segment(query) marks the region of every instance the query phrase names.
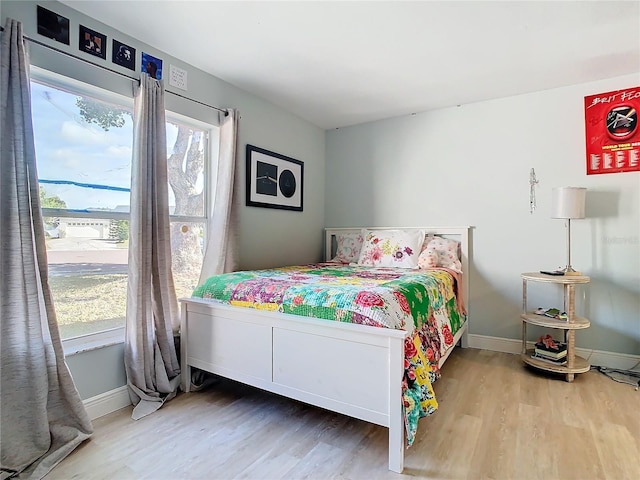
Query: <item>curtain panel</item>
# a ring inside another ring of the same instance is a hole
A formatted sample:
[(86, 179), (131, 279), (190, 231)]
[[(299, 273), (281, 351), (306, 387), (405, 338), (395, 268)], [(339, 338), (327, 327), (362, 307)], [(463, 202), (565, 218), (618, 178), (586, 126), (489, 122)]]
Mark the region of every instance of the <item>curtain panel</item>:
[(215, 198), (209, 216), (207, 241), (199, 283), (202, 284), (209, 276), (234, 271), (236, 266), (237, 234), (237, 187), (235, 178), (238, 126), (238, 112), (233, 109), (229, 109), (221, 121), (220, 132), (218, 166), (214, 180), (215, 186)]
[(140, 86), (135, 95), (134, 116), (134, 135), (132, 169), (130, 235), (125, 340), (125, 366), (130, 396), (134, 407), (132, 418), (138, 419), (152, 413), (176, 395), (180, 379), (180, 371), (174, 339), (179, 329), (179, 313), (171, 267), (171, 257), (168, 194), (166, 134), (164, 98), (164, 84), (143, 73)]
[(31, 111), (29, 69), (21, 23), (8, 18), (2, 37), (0, 82), (1, 86), (0, 189), (0, 228), (1, 234), (0, 263), (0, 338), (0, 404), (1, 426), (0, 434), (2, 477), (41, 478), (92, 434), (92, 425), (74, 384), (65, 361), (49, 284), (44, 228), (41, 214)]

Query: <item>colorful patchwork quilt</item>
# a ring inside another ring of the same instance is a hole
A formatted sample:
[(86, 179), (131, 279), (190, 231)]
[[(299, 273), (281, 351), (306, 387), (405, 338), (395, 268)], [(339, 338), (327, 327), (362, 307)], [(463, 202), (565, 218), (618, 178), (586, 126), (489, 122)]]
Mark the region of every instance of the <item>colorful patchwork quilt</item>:
[(243, 271), (213, 276), (195, 290), (192, 296), (233, 305), (337, 321), (404, 330), (408, 332), (405, 342), (405, 373), (403, 383), (403, 395), (408, 446), (413, 443), (419, 419), (434, 412), (438, 407), (432, 384), (440, 375), (438, 364), (440, 358), (453, 344), (453, 337), (466, 319), (464, 307), (456, 296), (458, 287), (454, 276), (445, 269), (414, 270), (398, 268), (379, 268), (327, 263), (286, 267), (266, 270)]

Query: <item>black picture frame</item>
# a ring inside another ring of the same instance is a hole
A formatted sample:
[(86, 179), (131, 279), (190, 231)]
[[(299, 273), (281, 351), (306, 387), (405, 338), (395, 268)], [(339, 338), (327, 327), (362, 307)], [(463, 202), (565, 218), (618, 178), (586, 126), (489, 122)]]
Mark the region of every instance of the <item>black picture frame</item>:
[(303, 211), (304, 165), (302, 161), (258, 147), (246, 144), (246, 205), (250, 206), (298, 211)]
[(58, 14), (39, 5), (37, 5), (37, 30), (38, 34), (55, 40), (61, 43), (68, 45), (70, 44), (69, 33), (69, 19)]
[(106, 60), (107, 40), (107, 36), (81, 25), (79, 27), (79, 49), (82, 51)]
[(135, 71), (136, 49), (132, 47), (113, 39), (112, 42), (112, 62), (118, 65), (122, 66), (131, 70)]

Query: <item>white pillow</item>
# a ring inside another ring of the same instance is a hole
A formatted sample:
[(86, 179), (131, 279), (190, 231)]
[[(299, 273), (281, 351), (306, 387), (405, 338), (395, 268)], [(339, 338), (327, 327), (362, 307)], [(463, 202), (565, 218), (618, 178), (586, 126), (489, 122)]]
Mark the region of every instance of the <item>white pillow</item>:
[(424, 231), (420, 230), (372, 230), (362, 229), (362, 236), (364, 240), (357, 265), (383, 267), (418, 268), (418, 259), (424, 239)]
[(335, 257), (330, 261), (334, 262), (349, 263), (358, 261), (363, 242), (363, 237), (361, 232), (356, 233), (344, 233), (336, 235), (336, 239), (337, 247)]

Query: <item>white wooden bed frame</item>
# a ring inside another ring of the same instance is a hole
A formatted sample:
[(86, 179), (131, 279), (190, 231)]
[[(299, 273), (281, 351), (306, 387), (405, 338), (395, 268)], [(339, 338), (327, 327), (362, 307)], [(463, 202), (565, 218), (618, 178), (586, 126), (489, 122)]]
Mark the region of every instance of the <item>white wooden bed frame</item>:
[[(404, 345), (405, 331), (338, 322), (214, 303), (199, 298), (181, 299), (181, 342), (182, 390), (189, 393), (191, 373), (193, 367), (313, 405), (389, 428), (389, 470), (402, 473), (404, 460), (404, 421), (401, 389), (404, 367)], [(463, 270), (463, 286), (465, 298), (469, 299), (469, 227), (411, 227), (460, 241)], [(326, 228), (325, 233), (325, 260), (331, 258), (333, 238), (338, 233), (359, 232), (361, 228)], [(454, 337), (454, 343), (467, 347), (468, 319)], [(441, 366), (454, 348), (450, 348), (440, 361)], [(370, 227), (376, 230), (392, 228)]]

